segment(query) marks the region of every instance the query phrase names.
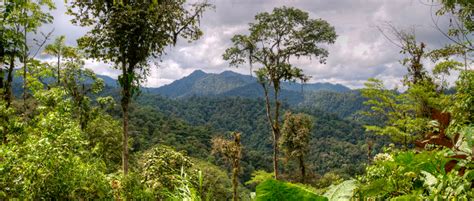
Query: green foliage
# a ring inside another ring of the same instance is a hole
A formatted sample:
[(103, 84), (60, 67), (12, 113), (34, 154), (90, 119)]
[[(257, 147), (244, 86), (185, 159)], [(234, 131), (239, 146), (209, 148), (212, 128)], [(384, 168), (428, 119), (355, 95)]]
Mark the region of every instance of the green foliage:
[[(225, 200), (232, 200), (232, 181), (231, 179), (225, 170), (219, 167), (208, 162), (196, 159), (193, 159), (194, 167), (193, 165), (194, 172), (201, 172), (202, 176), (202, 182), (200, 192), (202, 198), (206, 198), (210, 197), (213, 198), (217, 198)], [(240, 200), (248, 200), (250, 192), (245, 188), (240, 183), (238, 189)]]
[(318, 179), (314, 185), (316, 187), (320, 189), (322, 189), (326, 188), (330, 186), (339, 186), (337, 185), (343, 182), (343, 179), (338, 173), (334, 172), (326, 172), (322, 177)]
[(203, 181), (202, 174), (199, 170), (198, 174), (198, 178), (199, 184), (198, 188), (194, 187), (193, 183), (190, 179), (189, 181), (188, 175), (183, 171), (185, 170), (181, 169), (181, 173), (177, 179), (179, 181), (179, 185), (177, 185), (174, 191), (167, 194), (167, 200), (177, 201), (186, 200), (193, 201), (210, 200), (210, 195), (209, 193), (207, 198), (203, 199), (202, 199), (200, 195), (199, 189), (202, 189)]
[[(246, 62), (247, 58), (251, 67), (254, 62), (263, 66), (255, 71), (258, 81), (264, 89), (264, 94), (266, 106), (267, 118), (271, 128), (273, 139), (273, 159), (275, 178), (278, 178), (278, 143), (280, 135), (280, 129), (279, 124), (281, 103), (279, 97), (282, 81), (293, 81), (300, 80), (305, 83), (309, 78), (303, 74), (302, 69), (295, 66), (290, 63), (290, 59), (298, 59), (301, 57), (317, 57), (322, 64), (328, 55), (328, 51), (324, 48), (318, 46), (322, 44), (331, 44), (335, 42), (336, 36), (335, 29), (328, 23), (321, 19), (310, 19), (308, 13), (295, 8), (282, 7), (273, 9), (272, 13), (265, 12), (255, 15), (255, 22), (249, 24), (250, 35), (236, 35), (232, 38), (233, 46), (225, 51), (223, 58), (230, 61), (230, 66), (238, 66)], [(274, 105), (270, 103), (269, 91), (273, 92), (273, 101)]]
[[(49, 11), (56, 8), (52, 0), (33, 0), (31, 1), (6, 1), (2, 3), (2, 7), (5, 12), (3, 12), (0, 18), (2, 22), (1, 28), (2, 32), (2, 41), (6, 48), (7, 48), (7, 52), (14, 52), (11, 50), (21, 51), (27, 45), (23, 38), (22, 39), (24, 32), (36, 32), (39, 27), (43, 24), (52, 22), (53, 18)], [(43, 8), (47, 9), (48, 11), (43, 10)]]
[(280, 139), (280, 145), (282, 149), (286, 154), (288, 158), (297, 158), (304, 157), (305, 153), (307, 152), (309, 147), (310, 135), (313, 125), (312, 121), (311, 116), (304, 114), (293, 114), (288, 111), (285, 115), (285, 119), (282, 128), (282, 135)]
[[(243, 170), (241, 178), (241, 182), (249, 180), (253, 171), (257, 169), (271, 171), (271, 141), (268, 137), (268, 123), (266, 119), (263, 100), (259, 99), (204, 97), (195, 97), (183, 98), (176, 100), (164, 98), (154, 95), (145, 94), (137, 100), (138, 104), (133, 106), (131, 112), (131, 130), (133, 134), (134, 150), (144, 150), (157, 143), (173, 146), (178, 150), (185, 150), (190, 156), (208, 160), (210, 151), (210, 140), (213, 136), (230, 131), (238, 131), (242, 133), (242, 144), (247, 151), (243, 152), (241, 165)], [(348, 119), (344, 120), (337, 116), (307, 106), (294, 109), (294, 112), (309, 114), (314, 121), (312, 126), (319, 129), (312, 129), (306, 162), (309, 179), (330, 171), (336, 172), (344, 178), (363, 172), (362, 164), (367, 160), (367, 152), (366, 141), (363, 127), (355, 121)], [(377, 153), (387, 140), (383, 138), (374, 138), (374, 148), (373, 153)], [(217, 160), (216, 164), (225, 167), (225, 162)], [(286, 104), (281, 107), (285, 112), (290, 109)]]
[[(0, 19), (0, 60), (1, 76), (0, 81), (2, 81), (1, 85), (3, 85), (3, 75), (6, 74), (5, 87), (2, 87), (3, 98), (7, 103), (7, 107), (10, 107), (13, 100), (13, 91), (14, 71), (19, 65), (15, 63), (18, 60), (22, 60), (23, 64), (23, 72), (24, 80), (27, 80), (26, 75), (29, 63), (31, 50), (27, 40), (27, 34), (32, 32), (37, 33), (38, 28), (44, 24), (52, 22), (53, 18), (49, 11), (56, 8), (52, 0), (47, 0), (15, 1), (11, 0), (3, 1), (0, 7), (1, 12)], [(26, 90), (26, 86), (27, 82), (23, 82), (23, 90)], [(26, 98), (26, 92), (24, 92), (24, 98)], [(8, 62), (8, 67), (4, 66)]]
[(298, 114), (292, 114), (291, 112), (287, 112), (285, 115), (284, 123), (281, 130), (282, 134), (280, 139), (279, 144), (286, 156), (287, 160), (294, 159), (298, 161), (300, 168), (301, 173), (300, 177), (300, 181), (304, 182), (306, 177), (305, 168), (306, 168), (304, 163), (306, 154), (309, 148), (310, 136), (313, 125), (312, 121), (311, 116), (302, 113)]
[(240, 162), (242, 155), (241, 134), (238, 132), (232, 132), (233, 140), (230, 140), (219, 137), (212, 138), (212, 149), (213, 147), (212, 153), (220, 155), (226, 160), (230, 162), (232, 166), (232, 173), (233, 195), (233, 200), (236, 201), (238, 200), (238, 176), (241, 170)]
[(131, 173), (126, 175), (122, 174), (111, 175), (111, 185), (113, 189), (113, 193), (115, 198), (122, 198), (128, 200), (132, 199), (147, 200), (152, 200), (155, 198), (152, 189), (147, 188), (144, 182), (142, 182), (141, 174), (134, 172), (129, 172)]
[(361, 94), (359, 90), (355, 91), (342, 92), (324, 91), (311, 92), (304, 89), (304, 101), (297, 105), (297, 108), (307, 108), (311, 107), (316, 109), (337, 115), (342, 118), (346, 119), (350, 119), (359, 118), (358, 111), (366, 109), (366, 106), (362, 103), (366, 100)]
[(356, 189), (356, 181), (354, 180), (347, 180), (337, 185), (334, 185), (330, 186), (326, 193), (323, 195), (326, 197), (331, 201), (342, 200), (351, 200), (354, 194), (354, 190)]
[(433, 199), (435, 198), (440, 199), (465, 198), (472, 196), (472, 190), (470, 187), (472, 180), (468, 175), (472, 174), (467, 172), (464, 177), (457, 176), (457, 171), (445, 172), (445, 166), (450, 159), (445, 157), (446, 151), (426, 151), (419, 153), (411, 151), (390, 154), (380, 154), (374, 158), (374, 164), (366, 168), (367, 173), (359, 179), (360, 185), (357, 190), (357, 194), (362, 198), (379, 198), (386, 199), (412, 195), (420, 198)]
[(417, 96), (425, 93), (423, 86), (414, 85), (405, 93), (401, 94), (394, 90), (390, 90), (385, 88), (381, 80), (374, 79), (370, 79), (365, 85), (367, 87), (361, 90), (363, 96), (369, 99), (363, 103), (369, 105), (371, 109), (367, 112), (364, 112), (365, 115), (379, 118), (385, 121), (383, 125), (367, 125), (365, 130), (381, 135), (388, 135), (395, 142), (401, 143), (406, 146), (413, 143), (415, 140), (420, 139), (427, 130), (427, 126), (430, 119), (418, 115), (419, 105), (416, 103), (421, 99), (428, 99)]
[(320, 196), (300, 186), (293, 184), (279, 181), (272, 179), (265, 181), (257, 186), (256, 195), (256, 201), (279, 200), (293, 200), (298, 201), (302, 200), (306, 201), (311, 200), (322, 200), (320, 201), (328, 200), (326, 197)]
[(186, 38), (190, 41), (198, 39), (202, 34), (198, 26), (203, 12), (211, 5), (206, 2), (193, 4), (189, 9), (185, 4), (187, 0), (177, 1), (144, 1), (140, 2), (130, 1), (109, 2), (99, 1), (71, 1), (67, 12), (74, 16), (73, 23), (83, 26), (91, 27), (89, 32), (78, 40), (78, 44), (90, 58), (114, 63), (114, 68), (121, 70), (118, 81), (122, 89), (121, 94), (121, 103), (123, 115), (123, 148), (122, 161), (124, 174), (128, 173), (129, 156), (128, 137), (128, 112), (131, 98), (139, 92), (140, 81), (145, 79), (150, 69), (148, 62), (150, 57), (156, 58), (164, 53), (167, 46), (176, 44), (178, 37)]
[(172, 191), (178, 186), (179, 186), (182, 181), (177, 178), (184, 171), (188, 171), (193, 165), (191, 161), (187, 156), (182, 153), (178, 152), (171, 148), (166, 146), (158, 146), (144, 153), (140, 161), (143, 180), (147, 187), (158, 193), (165, 190)]
[(446, 110), (452, 114), (452, 120), (448, 129), (450, 134), (455, 134), (464, 127), (474, 122), (474, 71), (462, 71), (459, 76), (459, 78), (456, 82), (456, 92), (451, 98), (449, 97), (442, 102), (448, 106)]
[(99, 159), (93, 158), (86, 146), (88, 143), (80, 129), (78, 122), (73, 118), (71, 101), (65, 99), (66, 92), (57, 87), (46, 91), (38, 91), (33, 94), (38, 101), (37, 115), (23, 127), (25, 133), (17, 132), (20, 130), (9, 130), (9, 134), (16, 137), (9, 138), (8, 144), (2, 144), (0, 152), (4, 160), (0, 161), (2, 179), (1, 186), (3, 198), (41, 199), (53, 198), (66, 199), (94, 199), (111, 197), (111, 189), (104, 173), (106, 168), (104, 163)]
[[(441, 6), (436, 13), (438, 15), (450, 16), (450, 21), (455, 22), (450, 24), (450, 28), (445, 35), (449, 38), (458, 46), (464, 49), (464, 51), (471, 52), (474, 50), (474, 46), (472, 44), (471, 37), (474, 30), (474, 21), (472, 17), (474, 10), (474, 2), (467, 0), (441, 0)], [(466, 52), (462, 53), (466, 55)]]
[(211, 145), (210, 141), (213, 135), (217, 132), (209, 126), (198, 125), (194, 126), (181, 119), (167, 114), (162, 114), (166, 111), (156, 109), (149, 106), (143, 106), (133, 105), (130, 112), (131, 122), (130, 129), (132, 132), (133, 141), (132, 146), (135, 151), (143, 151), (149, 149), (157, 144), (161, 144), (171, 146), (180, 151), (185, 151), (190, 156), (202, 158), (206, 158), (209, 157)]
[(248, 181), (244, 184), (248, 185), (251, 184), (255, 184), (257, 185), (267, 180), (269, 180), (273, 178), (273, 173), (270, 173), (263, 170), (257, 170), (252, 173), (252, 177), (251, 180)]
[[(0, 198), (38, 199), (111, 199), (114, 195), (106, 173), (115, 171), (120, 159), (120, 151), (117, 155), (116, 147), (120, 140), (120, 133), (117, 129), (118, 122), (99, 108), (94, 106), (90, 103), (87, 91), (82, 91), (79, 97), (71, 88), (77, 88), (82, 85), (82, 90), (87, 89), (86, 84), (93, 86), (101, 81), (94, 79), (89, 80), (79, 79), (71, 82), (66, 86), (48, 86), (43, 78), (51, 78), (51, 71), (46, 64), (31, 59), (27, 76), (29, 89), (33, 93), (33, 97), (27, 100), (31, 103), (29, 110), (25, 114), (17, 115), (14, 107), (7, 108), (5, 103), (1, 102), (0, 113), (8, 116), (8, 121), (2, 123), (3, 142), (0, 148), (1, 158), (6, 160), (0, 160), (1, 189)], [(83, 104), (78, 104), (77, 96), (83, 100)], [(82, 119), (80, 114), (86, 115), (90, 118)], [(93, 72), (90, 77), (95, 78)]]
[(56, 75), (57, 83), (60, 84), (61, 80), (61, 63), (62, 59), (68, 58), (71, 59), (76, 59), (78, 56), (76, 51), (75, 48), (68, 46), (65, 45), (65, 36), (58, 36), (52, 44), (48, 44), (44, 49), (43, 53), (53, 56), (57, 58)]
[(88, 122), (88, 125), (84, 132), (86, 133), (86, 138), (92, 154), (97, 157), (102, 159), (105, 163), (107, 167), (107, 172), (112, 172), (117, 170), (119, 165), (121, 162), (121, 143), (122, 139), (120, 126), (120, 122), (114, 119), (109, 115), (100, 113)]

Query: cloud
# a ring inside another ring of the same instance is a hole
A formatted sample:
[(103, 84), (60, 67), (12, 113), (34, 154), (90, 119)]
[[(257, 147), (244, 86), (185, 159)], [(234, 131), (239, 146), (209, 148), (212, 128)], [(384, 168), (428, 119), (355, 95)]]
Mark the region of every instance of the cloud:
[[(246, 66), (238, 68), (229, 68), (227, 62), (222, 59), (222, 54), (231, 44), (230, 38), (236, 34), (247, 33), (249, 23), (253, 21), (255, 15), (260, 12), (270, 12), (274, 7), (285, 6), (298, 8), (308, 12), (312, 18), (322, 18), (334, 26), (339, 37), (336, 43), (328, 47), (330, 54), (325, 64), (320, 64), (317, 60), (303, 59), (292, 61), (312, 77), (312, 82), (331, 82), (344, 84), (353, 88), (362, 87), (365, 80), (371, 77), (383, 78), (389, 86), (395, 86), (406, 72), (406, 68), (401, 66), (398, 61), (404, 56), (399, 54), (399, 49), (388, 41), (375, 27), (388, 21), (399, 27), (415, 27), (418, 40), (423, 41), (427, 44), (429, 49), (434, 49), (444, 44), (448, 41), (436, 30), (432, 21), (432, 17), (436, 8), (425, 5), (433, 2), (426, 0), (406, 0), (402, 1), (380, 0), (362, 0), (358, 1), (350, 0), (293, 0), (289, 1), (279, 0), (210, 0), (217, 8), (207, 11), (202, 19), (201, 26), (204, 33), (203, 37), (191, 43), (182, 40), (174, 47), (166, 48), (166, 54), (160, 59), (164, 61), (157, 66), (152, 64), (149, 78), (145, 85), (154, 87), (163, 85), (185, 76), (197, 69), (215, 73), (230, 70), (248, 74), (249, 70)], [(66, 15), (63, 1), (56, 0), (58, 10), (51, 12), (55, 19), (53, 24), (43, 26), (41, 30), (51, 30), (54, 26), (56, 35), (66, 35), (68, 44), (75, 45), (75, 40), (87, 32), (87, 28), (77, 27), (70, 23), (71, 17)], [(103, 64), (90, 61), (87, 66), (100, 74), (115, 76), (119, 73)], [(441, 20), (441, 26), (445, 27), (448, 22)]]
[(173, 81), (177, 79), (179, 79), (190, 74), (195, 70), (197, 70), (197, 68), (185, 68), (181, 67), (181, 65), (173, 60), (166, 59), (161, 63), (159, 65), (151, 64), (150, 73), (144, 85), (150, 87), (156, 87), (171, 83)]

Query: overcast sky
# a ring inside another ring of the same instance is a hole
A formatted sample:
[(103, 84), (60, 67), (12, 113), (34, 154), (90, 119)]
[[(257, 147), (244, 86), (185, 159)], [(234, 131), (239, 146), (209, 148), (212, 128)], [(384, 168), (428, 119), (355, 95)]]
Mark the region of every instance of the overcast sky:
[[(396, 26), (406, 28), (415, 26), (417, 39), (426, 43), (429, 49), (434, 49), (446, 43), (446, 39), (435, 28), (431, 18), (438, 7), (429, 6), (433, 0), (210, 0), (216, 8), (205, 13), (201, 23), (201, 27), (204, 33), (203, 37), (193, 43), (181, 42), (176, 46), (167, 48), (167, 55), (163, 57), (158, 67), (153, 67), (146, 86), (155, 87), (164, 85), (188, 75), (198, 69), (211, 73), (217, 73), (228, 70), (249, 74), (249, 69), (245, 67), (237, 68), (229, 67), (227, 62), (222, 59), (222, 54), (231, 44), (230, 38), (235, 34), (247, 33), (248, 23), (253, 21), (255, 15), (260, 12), (270, 12), (274, 7), (287, 6), (295, 7), (308, 12), (311, 18), (322, 18), (335, 27), (338, 37), (335, 44), (329, 47), (329, 56), (326, 64), (320, 64), (315, 60), (302, 59), (294, 62), (297, 66), (301, 66), (306, 74), (312, 76), (311, 82), (323, 82), (340, 83), (352, 88), (360, 88), (367, 79), (371, 77), (381, 78), (388, 86), (395, 86), (407, 70), (397, 62), (403, 57), (399, 53), (399, 49), (388, 41), (375, 27), (389, 21)], [(48, 31), (55, 27), (54, 35), (66, 35), (68, 45), (76, 45), (76, 39), (87, 33), (87, 29), (70, 24), (71, 17), (65, 14), (64, 0), (55, 0), (58, 8), (51, 12), (55, 19), (53, 23), (42, 27), (42, 31)], [(113, 70), (104, 64), (88, 60), (85, 67), (93, 69), (96, 73), (110, 76), (116, 78), (118, 71)]]

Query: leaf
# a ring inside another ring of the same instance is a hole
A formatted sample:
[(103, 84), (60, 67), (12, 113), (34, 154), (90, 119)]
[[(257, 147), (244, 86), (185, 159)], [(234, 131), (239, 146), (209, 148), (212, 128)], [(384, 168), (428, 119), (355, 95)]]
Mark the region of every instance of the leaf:
[(404, 195), (397, 197), (391, 199), (391, 200), (402, 201), (406, 201), (419, 200), (419, 195), (413, 194), (407, 194), (409, 195)]
[(353, 197), (353, 193), (356, 187), (356, 181), (354, 180), (347, 180), (337, 185), (333, 185), (329, 187), (329, 190), (323, 195), (326, 197), (331, 201), (334, 200), (349, 200)]
[(458, 162), (457, 160), (450, 160), (449, 162), (445, 164), (445, 168), (444, 166), (446, 172), (450, 172), (453, 168), (454, 170), (454, 168)]
[(308, 190), (294, 184), (289, 183), (275, 180), (271, 179), (264, 182), (257, 186), (256, 191), (256, 201), (278, 200), (293, 201), (291, 200), (298, 201), (327, 201), (328, 198), (318, 195)]
[(432, 186), (436, 184), (437, 184), (438, 181), (435, 176), (434, 176), (430, 173), (422, 170), (421, 172), (424, 176), (425, 180), (425, 182), (428, 186)]

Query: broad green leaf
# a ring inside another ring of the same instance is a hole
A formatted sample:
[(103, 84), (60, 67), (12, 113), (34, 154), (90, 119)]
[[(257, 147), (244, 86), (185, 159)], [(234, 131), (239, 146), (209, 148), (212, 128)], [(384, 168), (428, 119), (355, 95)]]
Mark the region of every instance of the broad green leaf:
[(341, 201), (345, 200), (349, 200), (353, 197), (353, 193), (356, 187), (356, 181), (354, 180), (347, 180), (337, 185), (333, 185), (329, 187), (329, 190), (323, 195), (326, 197), (331, 201), (341, 200)]

